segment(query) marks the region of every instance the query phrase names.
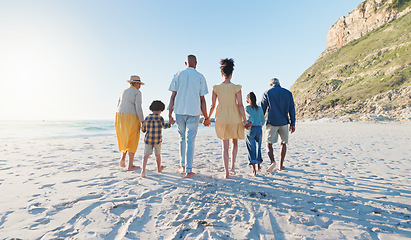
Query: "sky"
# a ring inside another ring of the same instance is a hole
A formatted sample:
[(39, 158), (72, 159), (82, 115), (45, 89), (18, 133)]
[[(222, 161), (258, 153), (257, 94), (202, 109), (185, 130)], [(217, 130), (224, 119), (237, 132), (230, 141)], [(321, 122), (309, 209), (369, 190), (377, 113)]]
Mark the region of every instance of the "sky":
[(83, 1), (77, 0), (0, 0), (0, 120), (107, 120), (114, 119), (118, 97), (121, 91), (129, 87), (127, 81), (131, 75), (139, 75), (146, 85), (141, 87), (144, 115), (150, 114), (148, 107), (153, 100), (162, 100), (167, 107), (171, 93), (168, 89), (174, 74), (186, 68), (184, 64), (187, 54), (197, 55), (197, 70), (206, 77), (209, 93), (206, 97), (208, 109), (211, 103), (212, 86), (223, 82), (218, 63), (223, 58), (234, 58), (235, 64), (232, 83), (241, 84), (243, 100), (250, 91), (255, 92), (258, 102), (268, 87), (268, 79), (277, 77), (283, 87), (289, 89), (300, 75), (311, 66), (325, 49), (328, 29), (342, 16), (347, 16), (362, 0), (296, 0), (292, 1), (268, 0), (254, 1), (232, 0), (222, 1), (214, 0), (204, 1), (92, 0)]

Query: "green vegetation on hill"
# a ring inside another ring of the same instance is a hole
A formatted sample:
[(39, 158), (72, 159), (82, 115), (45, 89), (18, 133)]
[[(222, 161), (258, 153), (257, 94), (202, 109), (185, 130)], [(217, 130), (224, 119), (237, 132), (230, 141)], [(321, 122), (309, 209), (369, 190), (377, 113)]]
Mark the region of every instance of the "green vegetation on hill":
[[(394, 9), (400, 11), (400, 12), (406, 8), (411, 5), (411, 0), (394, 0), (390, 6), (389, 7), (389, 8)], [(383, 3), (387, 1), (388, 0), (384, 0)]]
[[(318, 109), (322, 110), (332, 108), (337, 106), (358, 105), (378, 94), (386, 92), (390, 90), (411, 86), (411, 15), (410, 13), (389, 23), (371, 32), (359, 39), (351, 42), (335, 52), (330, 53), (320, 58), (308, 69), (299, 77), (291, 89), (301, 108), (308, 108), (305, 104), (309, 98), (310, 109)], [(405, 5), (409, 5), (411, 1), (405, 1), (397, 0), (393, 3), (396, 7), (401, 8)], [(352, 107), (349, 111), (357, 111), (356, 107)], [(395, 102), (386, 104), (395, 104)]]

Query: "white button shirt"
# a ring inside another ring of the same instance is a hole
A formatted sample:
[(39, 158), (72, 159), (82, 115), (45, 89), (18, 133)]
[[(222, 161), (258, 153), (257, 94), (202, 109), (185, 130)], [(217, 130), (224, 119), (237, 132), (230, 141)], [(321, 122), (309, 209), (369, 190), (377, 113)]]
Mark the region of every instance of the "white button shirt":
[(174, 77), (170, 85), (169, 90), (172, 91), (176, 91), (177, 93), (175, 98), (173, 111), (177, 114), (182, 115), (198, 116), (202, 114), (201, 107), (200, 96), (208, 95), (208, 90), (206, 80), (204, 76), (193, 68), (189, 67), (184, 70), (177, 73)]

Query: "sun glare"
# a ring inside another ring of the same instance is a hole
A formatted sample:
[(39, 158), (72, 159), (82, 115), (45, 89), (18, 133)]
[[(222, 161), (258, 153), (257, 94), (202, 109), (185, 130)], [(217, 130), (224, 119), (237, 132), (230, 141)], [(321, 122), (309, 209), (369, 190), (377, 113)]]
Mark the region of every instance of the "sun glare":
[(14, 41), (9, 40), (7, 49), (3, 53), (3, 57), (6, 61), (0, 75), (2, 90), (0, 90), (2, 96), (0, 98), (2, 103), (0, 107), (3, 112), (4, 109), (8, 116), (13, 118), (12, 114), (21, 119), (21, 112), (16, 109), (24, 109), (28, 115), (33, 116), (40, 112), (46, 106), (50, 90), (61, 83), (55, 81), (57, 69), (61, 66), (60, 60), (58, 55), (58, 46), (50, 41), (43, 41), (48, 38), (45, 36), (31, 36), (31, 39), (23, 38), (26, 40)]

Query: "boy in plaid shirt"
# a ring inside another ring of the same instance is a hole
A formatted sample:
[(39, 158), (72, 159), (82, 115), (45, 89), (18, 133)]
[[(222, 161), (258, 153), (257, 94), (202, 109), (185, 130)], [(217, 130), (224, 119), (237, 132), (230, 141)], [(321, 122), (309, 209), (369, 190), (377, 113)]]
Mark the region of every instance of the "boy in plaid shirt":
[(163, 118), (160, 115), (162, 111), (164, 111), (165, 107), (164, 103), (160, 101), (156, 100), (157, 101), (153, 101), (149, 108), (153, 112), (145, 118), (142, 128), (142, 132), (145, 132), (145, 140), (144, 138), (145, 146), (143, 164), (141, 175), (141, 177), (145, 178), (145, 171), (147, 163), (149, 157), (153, 152), (154, 148), (156, 158), (157, 166), (157, 172), (161, 172), (164, 168), (161, 164), (161, 155), (162, 129), (170, 128), (172, 123), (165, 123)]

